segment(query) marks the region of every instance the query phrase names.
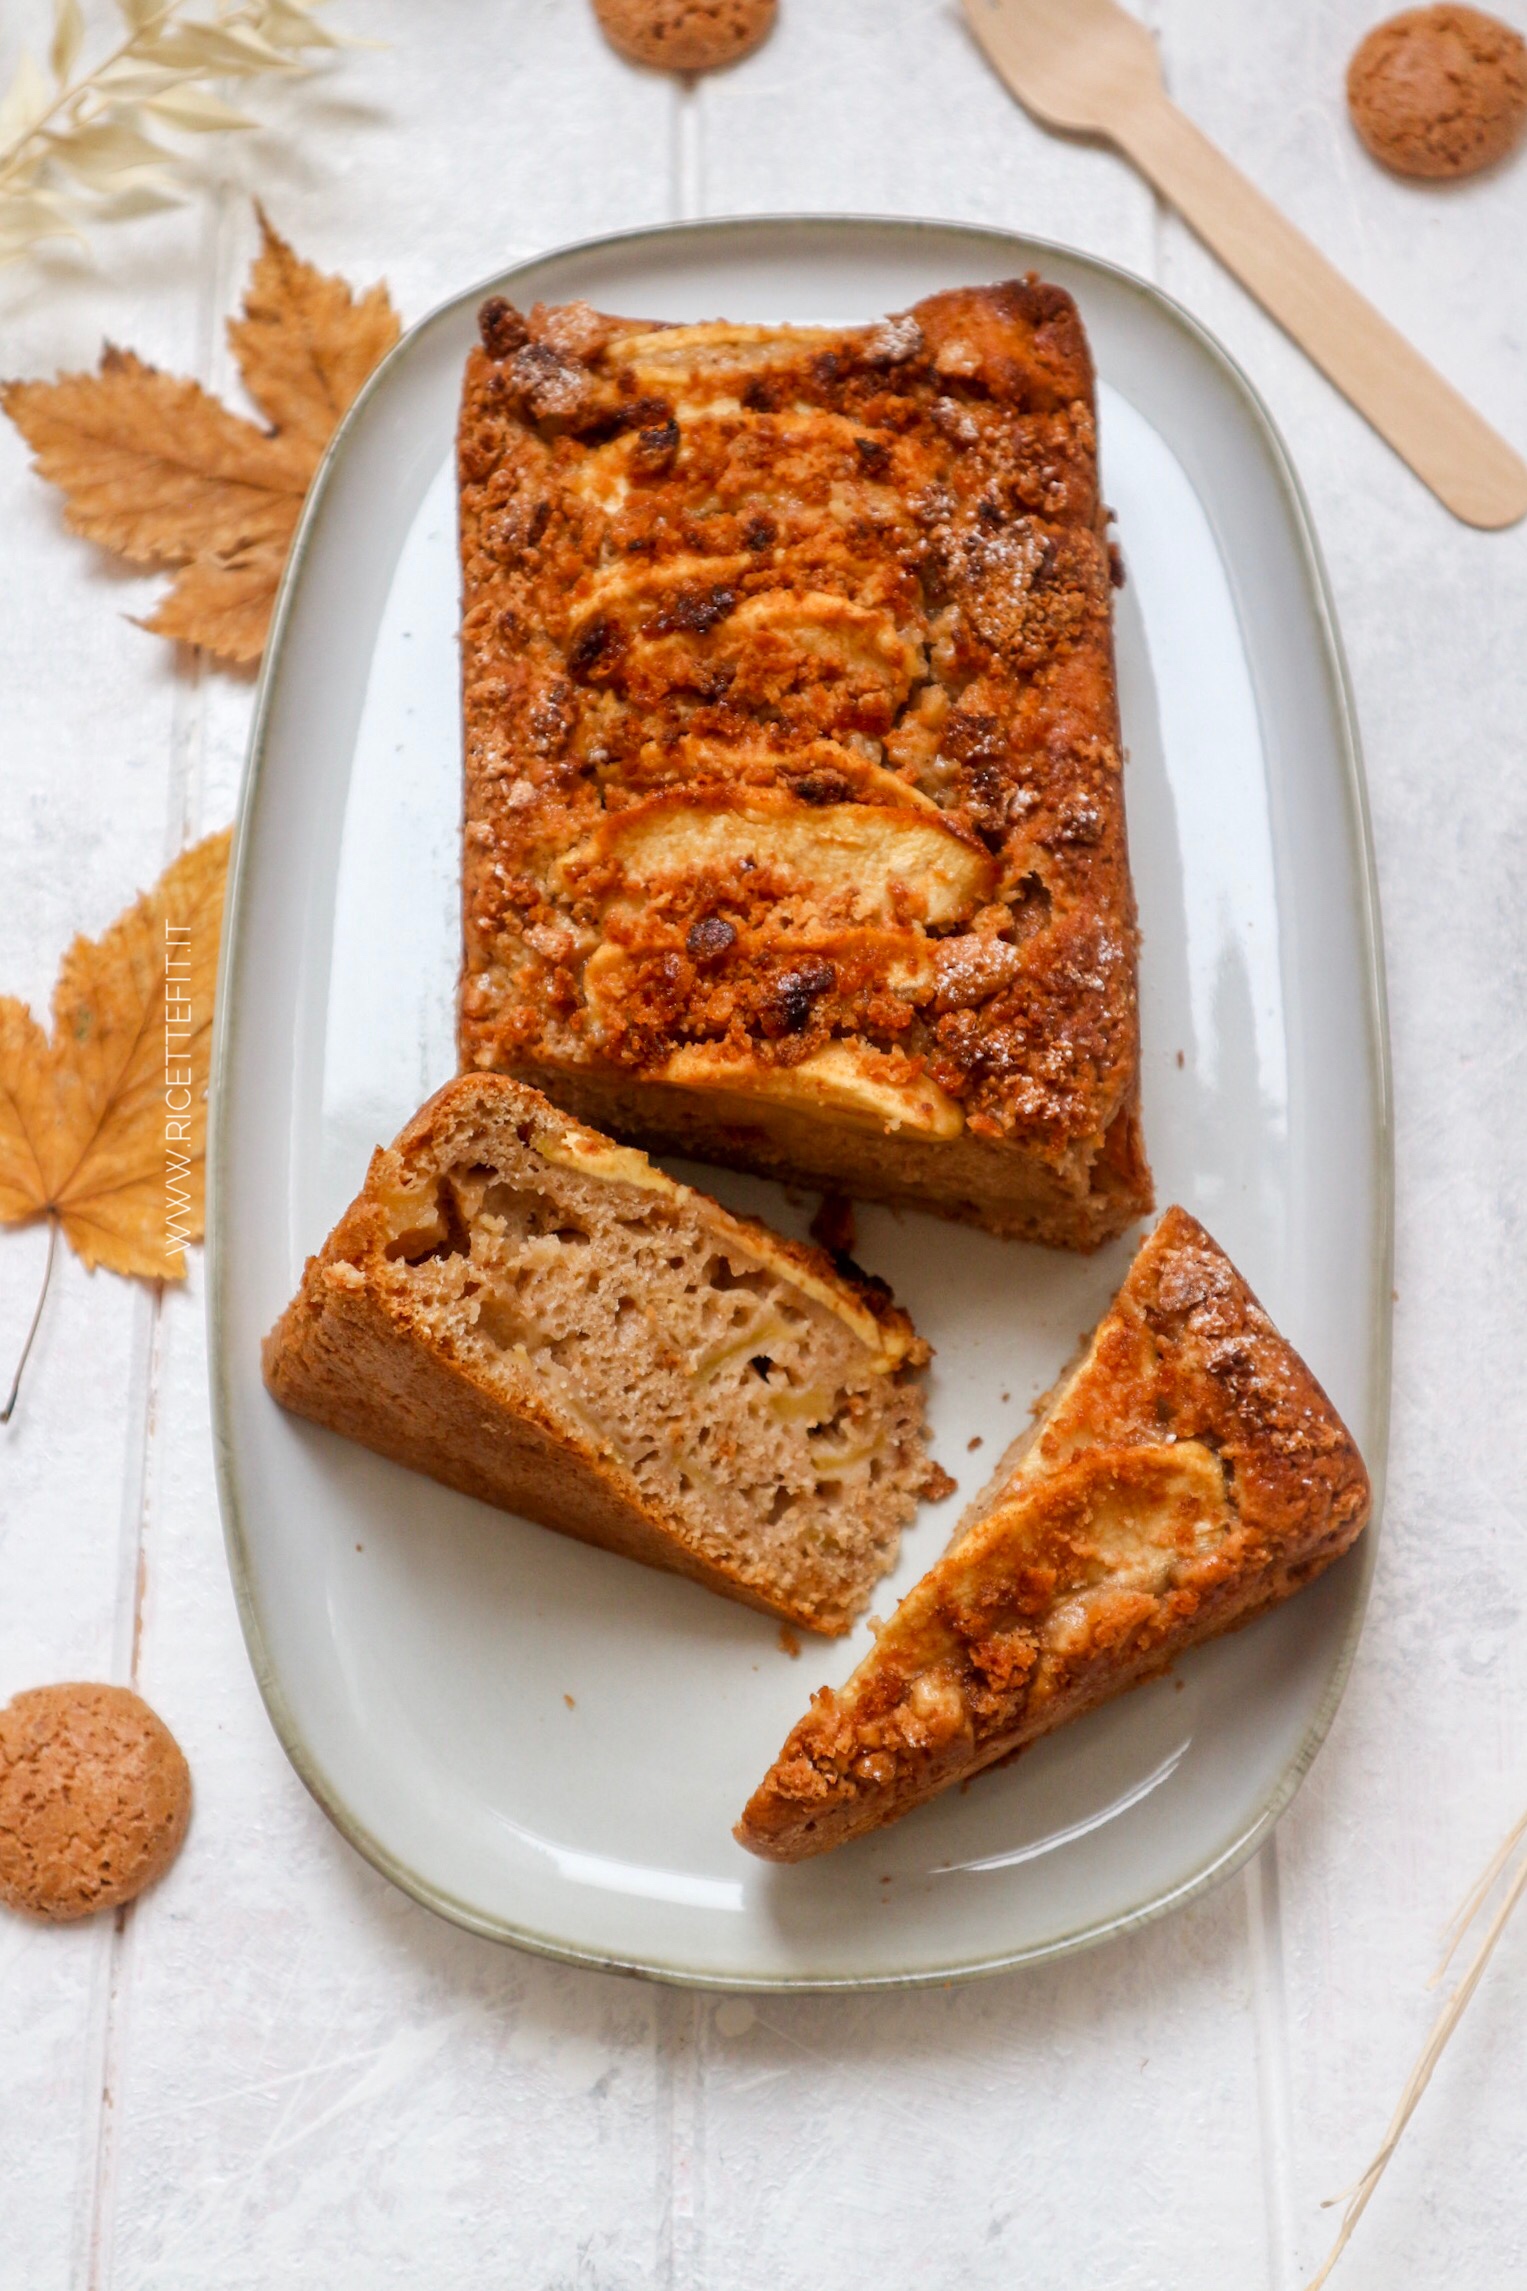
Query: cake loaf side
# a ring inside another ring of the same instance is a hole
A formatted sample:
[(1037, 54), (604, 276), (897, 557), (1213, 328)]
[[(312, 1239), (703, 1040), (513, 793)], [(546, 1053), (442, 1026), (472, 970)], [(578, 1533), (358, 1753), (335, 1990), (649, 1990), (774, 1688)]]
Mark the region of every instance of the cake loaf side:
[(908, 313), (861, 329), (637, 325), (575, 305), (520, 313), (490, 302), (466, 376), (459, 441), (466, 750), (462, 1065), (525, 1075), (570, 1109), (640, 1142), (943, 1212), (1006, 1233), (1090, 1248), (1150, 1206), (1139, 1130), (1136, 963), (1090, 354), (1073, 302), (1033, 279), (933, 296)]

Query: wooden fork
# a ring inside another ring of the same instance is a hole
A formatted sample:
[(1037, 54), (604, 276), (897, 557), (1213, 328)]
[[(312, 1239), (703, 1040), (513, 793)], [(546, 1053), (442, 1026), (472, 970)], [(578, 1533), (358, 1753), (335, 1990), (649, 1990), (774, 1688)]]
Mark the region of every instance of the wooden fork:
[(1012, 93), (1044, 125), (1103, 136), (1123, 152), (1442, 502), (1462, 520), (1477, 527), (1504, 528), (1527, 514), (1527, 464), (1167, 97), (1151, 32), (1111, 0), (962, 0), (969, 27)]

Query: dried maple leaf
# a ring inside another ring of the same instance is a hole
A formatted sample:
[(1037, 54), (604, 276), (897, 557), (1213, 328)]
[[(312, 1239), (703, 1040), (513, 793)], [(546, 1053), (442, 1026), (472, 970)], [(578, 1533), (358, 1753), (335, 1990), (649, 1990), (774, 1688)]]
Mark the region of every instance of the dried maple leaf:
[(0, 996), (0, 1224), (52, 1217), (85, 1265), (150, 1278), (183, 1278), (185, 1246), (203, 1234), (206, 1108), (215, 979), (231, 830), (224, 831), (185, 851), (97, 942), (78, 937), (64, 956), (54, 996), (52, 1041), (23, 1002)]
[(399, 321), (383, 285), (360, 294), (298, 258), (261, 212), (262, 247), (251, 274), (241, 318), (229, 322), (230, 340), (249, 394), (275, 426), (268, 431), (231, 411), (198, 384), (162, 373), (130, 353), (107, 346), (97, 372), (0, 385), (0, 405), (32, 446), (36, 468), (66, 494), (70, 526), (132, 561), (184, 568), (171, 593), (144, 625), (239, 664), (256, 659), (264, 646), (270, 611), (306, 492), (333, 430), (374, 366), (398, 337)]
[(371, 371), (399, 338), (399, 321), (384, 285), (375, 285), (357, 298), (343, 279), (321, 273), (297, 257), (259, 209), (263, 245), (246, 289), (243, 318), (229, 321), (228, 334), (246, 389), (281, 437), (306, 440), (316, 460)]
[(155, 633), (205, 647), (223, 659), (242, 664), (257, 661), (263, 650), (271, 613), (285, 564), (286, 543), (265, 541), (228, 557), (205, 555), (193, 559), (180, 572), (166, 599), (142, 625)]
[(197, 384), (165, 374), (108, 345), (96, 374), (64, 375), (54, 382), (9, 383), (0, 388), (0, 403), (33, 448), (35, 468), (65, 492), (70, 527), (137, 563), (177, 565), (201, 553), (228, 553), (259, 541), (287, 543), (317, 460), (309, 445), (269, 435), (225, 407)]

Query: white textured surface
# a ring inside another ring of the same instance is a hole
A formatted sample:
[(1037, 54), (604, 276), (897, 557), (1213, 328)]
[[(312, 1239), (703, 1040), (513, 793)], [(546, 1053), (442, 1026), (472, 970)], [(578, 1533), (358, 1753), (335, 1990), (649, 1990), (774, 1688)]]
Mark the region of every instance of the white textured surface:
[[(243, 1660), (210, 1483), (199, 1283), (163, 1304), (64, 1261), (0, 1472), (0, 1697), (50, 1676), (129, 1674), (142, 1549), (140, 1681), (184, 1741), (198, 1782), (198, 1818), (171, 1880), (123, 1922), (57, 1933), (0, 1925), (0, 2291), (125, 2291), (305, 2283), (351, 2291), (448, 2284), (463, 2291), (788, 2291), (832, 2283), (1048, 2291), (1296, 2291), (1331, 2230), (1318, 2206), (1367, 2156), (1433, 2008), (1423, 1988), (1444, 1919), (1527, 1793), (1527, 1624), (1523, 1067), (1527, 534), (1475, 535), (1450, 522), (1109, 154), (1041, 136), (989, 81), (946, 0), (785, 0), (782, 32), (750, 63), (692, 96), (624, 70), (599, 46), (582, 0), (353, 2), (346, 20), (390, 43), (306, 89), (260, 100), (282, 130), (205, 160), (258, 188), (301, 249), (361, 280), (385, 271), (406, 314), (534, 247), (677, 213), (826, 208), (968, 215), (1059, 236), (1155, 275), (1220, 333), (1270, 399), (1306, 482), (1336, 589), (1366, 743), (1387, 924), (1398, 1111), (1399, 1315), (1388, 1528), (1368, 1627), (1344, 1709), (1311, 1779), (1251, 1875), (1145, 1936), (1061, 1966), (949, 1993), (744, 2005), (574, 1974), (467, 1939), (411, 1907), (356, 1861), (312, 1808), (275, 1747)], [(42, 1003), (71, 930), (102, 926), (187, 832), (230, 816), (249, 688), (190, 670), (124, 619), (152, 592), (69, 538), (8, 429), (0, 441), (0, 652), (4, 733), (0, 985)], [(1155, 11), (1178, 98), (1522, 445), (1527, 160), (1475, 185), (1430, 193), (1379, 176), (1344, 127), (1339, 75), (1376, 6), (1351, 0), (1273, 12), (1244, 0), (1169, 0)], [(1355, 2290), (1427, 2282), (1503, 2291), (1527, 2274), (1521, 2170), (1527, 1927), (1505, 1945), (1337, 2279)], [(226, 379), (220, 332), (254, 237), (240, 190), (216, 188), (182, 214), (114, 227), (92, 263), (66, 250), (0, 278), (0, 362), (11, 373), (85, 362), (104, 332), (171, 366)], [(41, 1254), (37, 1235), (0, 1237), (0, 1360), (20, 1339)], [(36, 24), (36, 4), (6, 12), (0, 63)]]

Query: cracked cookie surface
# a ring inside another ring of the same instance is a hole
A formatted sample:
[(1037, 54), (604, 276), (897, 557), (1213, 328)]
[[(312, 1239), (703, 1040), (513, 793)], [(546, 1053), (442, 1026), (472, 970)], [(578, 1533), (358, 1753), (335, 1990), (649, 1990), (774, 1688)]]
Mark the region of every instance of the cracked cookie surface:
[(1519, 140), (1527, 123), (1527, 43), (1509, 26), (1483, 12), (1463, 6), (1443, 5), (1406, 11), (1374, 27), (1355, 52), (1347, 76), (1349, 106), (1356, 130), (1373, 156), (1397, 172), (1424, 178), (1454, 178), (1476, 173), (1500, 161)]
[(189, 1818), (192, 1785), (186, 1761), (169, 1729), (139, 1696), (121, 1686), (80, 1682), (46, 1686), (18, 1694), (0, 1713), (0, 1902), (54, 1921), (68, 1921), (128, 1902), (161, 1875), (178, 1853)]

